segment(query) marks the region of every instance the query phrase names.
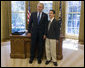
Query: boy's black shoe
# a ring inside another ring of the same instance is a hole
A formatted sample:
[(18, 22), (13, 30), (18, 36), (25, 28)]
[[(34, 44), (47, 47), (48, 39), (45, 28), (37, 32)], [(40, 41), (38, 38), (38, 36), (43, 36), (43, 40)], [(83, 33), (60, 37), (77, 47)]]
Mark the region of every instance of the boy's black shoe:
[(57, 62), (53, 62), (54, 66), (57, 66), (58, 65)]
[(50, 63), (52, 61), (46, 61), (45, 65), (46, 63), (46, 65)]

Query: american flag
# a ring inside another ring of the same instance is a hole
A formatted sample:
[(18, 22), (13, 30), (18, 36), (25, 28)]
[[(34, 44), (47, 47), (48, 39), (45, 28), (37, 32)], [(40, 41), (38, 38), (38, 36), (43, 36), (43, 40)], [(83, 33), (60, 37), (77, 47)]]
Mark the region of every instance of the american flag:
[(30, 7), (30, 0), (29, 3), (27, 14), (27, 24), (29, 24), (30, 14), (31, 16)]

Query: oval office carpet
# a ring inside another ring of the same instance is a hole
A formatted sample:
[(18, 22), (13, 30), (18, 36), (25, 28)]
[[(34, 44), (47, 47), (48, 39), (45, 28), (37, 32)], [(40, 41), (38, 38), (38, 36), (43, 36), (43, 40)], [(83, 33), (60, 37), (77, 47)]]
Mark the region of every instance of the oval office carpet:
[[(57, 60), (58, 64), (57, 68), (58, 67), (84, 67), (84, 45), (82, 45), (78, 43), (78, 40), (66, 39), (63, 41), (63, 59), (61, 60)], [(38, 64), (36, 59), (34, 59), (33, 64), (29, 64), (29, 58), (23, 59), (16, 59), (10, 58), (10, 41), (6, 41), (8, 42), (2, 42), (1, 45), (1, 67), (55, 67), (52, 62), (47, 65), (45, 65), (45, 63), (46, 59), (44, 57), (43, 60), (41, 64)]]

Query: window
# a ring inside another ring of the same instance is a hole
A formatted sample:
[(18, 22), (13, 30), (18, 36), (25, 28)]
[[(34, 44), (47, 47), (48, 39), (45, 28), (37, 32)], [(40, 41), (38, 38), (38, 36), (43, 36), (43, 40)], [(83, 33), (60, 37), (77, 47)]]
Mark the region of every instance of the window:
[(66, 10), (67, 8), (66, 13), (66, 34), (69, 35), (74, 35), (78, 37), (79, 33), (79, 29), (80, 21), (80, 13), (81, 5), (81, 1), (69, 1), (65, 4), (67, 4), (67, 6)]
[(26, 27), (25, 24), (26, 26), (25, 21), (26, 23), (25, 18), (26, 20), (25, 15), (25, 1), (11, 1), (11, 9), (12, 15), (11, 13), (12, 17), (12, 34), (14, 32), (25, 31)]
[[(43, 12), (45, 12), (47, 14), (50, 12), (48, 11), (52, 9), (53, 1), (41, 1), (39, 2), (44, 4), (44, 7)], [(48, 18), (49, 20), (49, 16), (48, 14)]]

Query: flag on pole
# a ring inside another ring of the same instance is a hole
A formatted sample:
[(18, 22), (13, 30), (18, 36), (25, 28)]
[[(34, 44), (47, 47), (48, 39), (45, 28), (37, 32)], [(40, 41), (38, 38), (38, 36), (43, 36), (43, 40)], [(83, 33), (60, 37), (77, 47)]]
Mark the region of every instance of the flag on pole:
[(61, 28), (62, 22), (62, 2), (60, 1), (59, 13), (59, 22)]
[(27, 17), (27, 24), (29, 24), (30, 14), (31, 16), (30, 7), (30, 1), (28, 2), (28, 6)]
[(60, 0), (60, 6), (59, 10), (61, 13), (61, 18), (62, 16), (62, 2)]

